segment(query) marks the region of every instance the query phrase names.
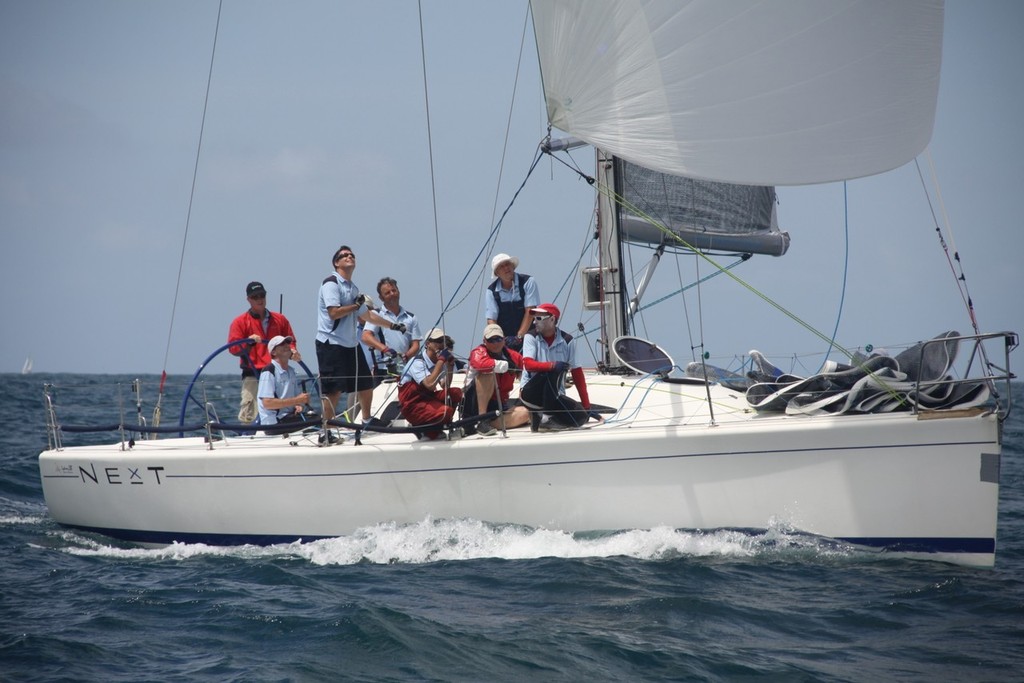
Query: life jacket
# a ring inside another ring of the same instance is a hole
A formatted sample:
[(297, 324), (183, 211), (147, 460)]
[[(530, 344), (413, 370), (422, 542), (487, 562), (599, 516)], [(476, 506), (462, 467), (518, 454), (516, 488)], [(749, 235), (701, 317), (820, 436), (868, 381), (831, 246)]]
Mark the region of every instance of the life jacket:
[[(332, 281), (340, 287), (340, 283), (338, 279), (336, 274), (332, 274), (326, 278), (322, 281), (322, 285)], [(334, 332), (337, 328), (340, 323), (341, 318), (338, 318), (333, 320), (331, 331)]]
[(280, 398), (277, 396), (276, 377), (276, 369), (273, 361), (266, 366), (262, 369), (261, 374), (268, 372), (276, 378), (273, 384), (274, 388), (274, 398)]
[[(567, 345), (570, 344), (574, 337), (560, 328), (558, 328), (558, 332)], [(526, 335), (530, 335), (534, 336), (539, 337), (543, 340), (543, 338), (536, 330), (532, 329), (527, 331)]]
[(514, 276), (514, 287), (518, 286), (518, 301), (502, 301), (499, 290), (501, 279), (497, 277), (488, 287), (496, 303), (498, 312), (497, 324), (501, 327), (506, 336), (513, 336), (517, 334), (525, 313), (525, 283), (530, 280), (531, 275), (516, 272)]

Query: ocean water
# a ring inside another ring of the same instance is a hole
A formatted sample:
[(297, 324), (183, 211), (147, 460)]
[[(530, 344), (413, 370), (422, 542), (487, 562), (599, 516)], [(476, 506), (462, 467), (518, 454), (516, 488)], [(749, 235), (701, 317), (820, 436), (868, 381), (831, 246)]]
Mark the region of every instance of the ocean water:
[[(995, 569), (976, 569), (886, 557), (775, 528), (757, 537), (731, 532), (697, 533), (660, 529), (589, 537), (461, 520), (425, 520), (417, 525), (369, 527), (352, 536), (301, 545), (225, 548), (189, 544), (146, 550), (63, 530), (48, 518), (39, 483), (37, 455), (46, 445), (41, 385), (54, 381), (64, 421), (82, 424), (116, 422), (118, 405), (135, 412), (135, 393), (109, 385), (125, 377), (69, 375), (4, 375), (7, 422), (0, 445), (0, 681), (588, 681), (592, 680), (967, 681), (1024, 681), (1024, 385), (1015, 384), (1018, 407), (1004, 426), (999, 537)], [(212, 379), (204, 393), (229, 420), (235, 403), (234, 378)], [(164, 403), (164, 423), (177, 420), (183, 378), (176, 377)], [(158, 379), (144, 381), (148, 417)], [(75, 439), (109, 440), (109, 435), (83, 435)]]

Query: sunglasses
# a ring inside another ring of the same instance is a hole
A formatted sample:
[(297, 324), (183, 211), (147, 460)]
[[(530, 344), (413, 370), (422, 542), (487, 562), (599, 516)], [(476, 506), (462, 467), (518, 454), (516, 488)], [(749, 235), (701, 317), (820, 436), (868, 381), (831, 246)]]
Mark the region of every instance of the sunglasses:
[(488, 343), (495, 343), (504, 341), (504, 337), (500, 336), (494, 336), (484, 340)]
[(552, 315), (548, 314), (535, 314), (534, 316), (534, 320), (537, 321), (541, 321), (549, 319), (553, 317)]
[(345, 258), (350, 257), (355, 258), (355, 254), (351, 252), (344, 252), (337, 255), (337, 258)]

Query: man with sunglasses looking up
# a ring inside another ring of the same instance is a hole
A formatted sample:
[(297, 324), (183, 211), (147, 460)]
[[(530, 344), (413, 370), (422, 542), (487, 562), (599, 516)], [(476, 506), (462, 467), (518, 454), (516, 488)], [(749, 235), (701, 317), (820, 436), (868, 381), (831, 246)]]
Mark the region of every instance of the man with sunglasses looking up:
[(356, 392), (364, 424), (373, 424), (371, 413), (374, 382), (364, 354), (360, 346), (359, 322), (372, 323), (390, 330), (405, 331), (405, 324), (387, 320), (374, 312), (372, 299), (361, 293), (352, 280), (356, 259), (354, 252), (347, 245), (343, 245), (333, 254), (332, 263), (335, 272), (323, 280), (318, 294), (318, 326), (316, 338), (316, 347), (324, 415), (329, 420), (335, 416), (337, 403), (343, 393)]
[(246, 343), (231, 345), (228, 350), (234, 355), (239, 356), (242, 378), (241, 400), (238, 416), (239, 422), (246, 424), (252, 423), (258, 415), (257, 399), (258, 379), (260, 373), (272, 360), (265, 342), (277, 336), (290, 338), (289, 344), (292, 350), (292, 361), (301, 362), (301, 354), (297, 351), (294, 333), (288, 319), (282, 314), (268, 310), (266, 303), (267, 294), (263, 284), (257, 281), (248, 283), (245, 290), (250, 309), (233, 319), (229, 328), (228, 343), (248, 339)]

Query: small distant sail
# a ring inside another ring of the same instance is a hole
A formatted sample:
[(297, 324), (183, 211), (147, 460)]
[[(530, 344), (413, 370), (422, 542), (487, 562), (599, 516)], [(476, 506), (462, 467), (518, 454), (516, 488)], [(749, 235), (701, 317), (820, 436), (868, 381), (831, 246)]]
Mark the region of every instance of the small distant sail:
[(31, 357), (27, 357), (24, 362), (22, 370), (22, 374), (25, 375), (30, 374), (32, 371), (33, 362)]

